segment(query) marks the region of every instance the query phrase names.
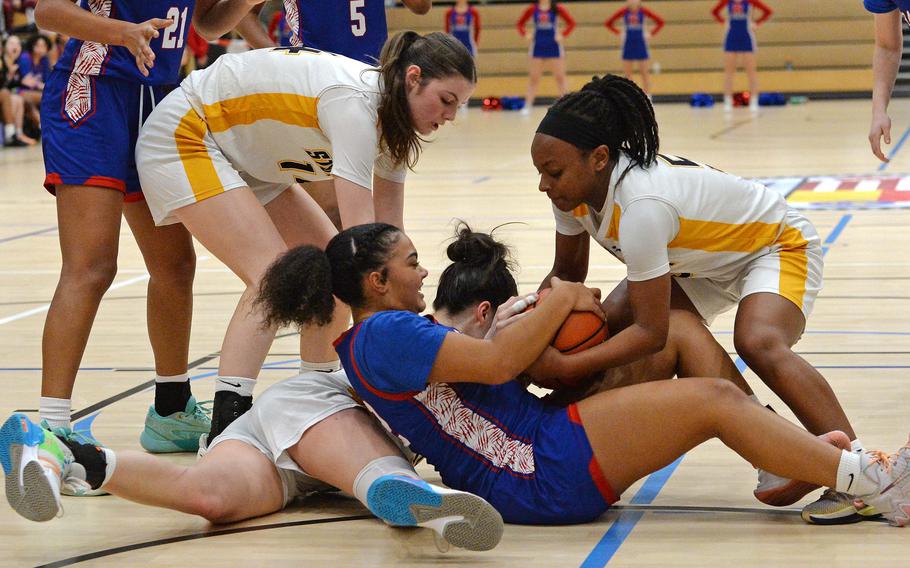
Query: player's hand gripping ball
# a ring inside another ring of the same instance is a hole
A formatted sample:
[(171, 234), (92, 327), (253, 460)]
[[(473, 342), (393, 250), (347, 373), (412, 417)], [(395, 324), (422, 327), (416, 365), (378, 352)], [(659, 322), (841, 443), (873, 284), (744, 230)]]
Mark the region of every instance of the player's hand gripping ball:
[[(604, 342), (608, 337), (607, 323), (598, 315), (589, 311), (572, 311), (556, 334), (551, 345), (562, 353), (568, 355), (581, 352)], [(537, 304), (543, 302), (551, 290), (545, 289), (539, 292)], [(524, 311), (532, 311), (535, 306), (531, 305)]]

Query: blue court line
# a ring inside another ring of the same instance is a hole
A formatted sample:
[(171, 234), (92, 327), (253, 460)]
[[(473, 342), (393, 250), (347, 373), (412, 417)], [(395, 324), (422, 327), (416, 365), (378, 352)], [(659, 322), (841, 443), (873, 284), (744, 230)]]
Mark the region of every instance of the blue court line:
[[(644, 511), (623, 511), (581, 565), (581, 568), (599, 568), (605, 566), (619, 549), (625, 540), (645, 513)], [(629, 503), (638, 505), (649, 504), (655, 499), (684, 457), (684, 455), (678, 458), (671, 464), (651, 474)]]
[(877, 169), (880, 172), (886, 169), (890, 164), (890, 162), (897, 153), (910, 135), (910, 126), (905, 131), (900, 139), (890, 152), (887, 157), (889, 162), (884, 162), (879, 165)]
[(45, 233), (57, 230), (57, 225), (50, 227), (30, 232), (12, 236), (3, 238), (0, 238), (0, 243), (3, 243)]

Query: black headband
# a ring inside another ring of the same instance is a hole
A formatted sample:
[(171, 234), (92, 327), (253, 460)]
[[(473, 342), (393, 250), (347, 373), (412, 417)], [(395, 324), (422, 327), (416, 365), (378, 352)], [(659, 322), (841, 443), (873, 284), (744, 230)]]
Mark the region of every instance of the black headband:
[(567, 142), (583, 150), (591, 150), (606, 143), (606, 137), (596, 125), (571, 115), (557, 111), (551, 108), (544, 117), (537, 129), (537, 133), (549, 135)]

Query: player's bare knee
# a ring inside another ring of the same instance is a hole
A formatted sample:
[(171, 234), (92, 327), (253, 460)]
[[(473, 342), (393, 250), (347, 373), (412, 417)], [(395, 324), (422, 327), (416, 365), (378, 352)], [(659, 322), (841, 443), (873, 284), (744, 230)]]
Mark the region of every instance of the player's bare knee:
[(149, 264), (148, 269), (151, 277), (155, 282), (165, 284), (172, 288), (180, 288), (191, 289), (194, 280), (196, 269), (196, 255), (191, 249), (188, 254), (175, 255), (153, 265)]
[(734, 346), (737, 354), (751, 366), (762, 366), (762, 362), (773, 362), (774, 357), (778, 357), (784, 351), (790, 350), (783, 338), (772, 330), (750, 330), (747, 334), (738, 333), (734, 335)]
[(89, 264), (81, 263), (65, 263), (61, 271), (61, 283), (69, 290), (81, 290), (87, 293), (99, 296), (103, 295), (109, 288), (115, 279), (118, 268), (116, 259), (109, 260), (103, 259)]

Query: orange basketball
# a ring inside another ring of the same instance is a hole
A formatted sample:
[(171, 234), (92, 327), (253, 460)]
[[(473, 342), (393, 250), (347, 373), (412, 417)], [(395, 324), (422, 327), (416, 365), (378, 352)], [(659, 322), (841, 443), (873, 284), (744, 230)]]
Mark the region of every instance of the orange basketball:
[[(585, 311), (573, 311), (557, 332), (551, 345), (564, 354), (574, 354), (588, 349), (604, 342), (608, 337), (608, 330), (606, 322), (593, 312)], [(549, 293), (551, 289), (543, 289), (538, 294), (538, 303), (542, 302)], [(533, 306), (527, 309), (532, 310)]]

